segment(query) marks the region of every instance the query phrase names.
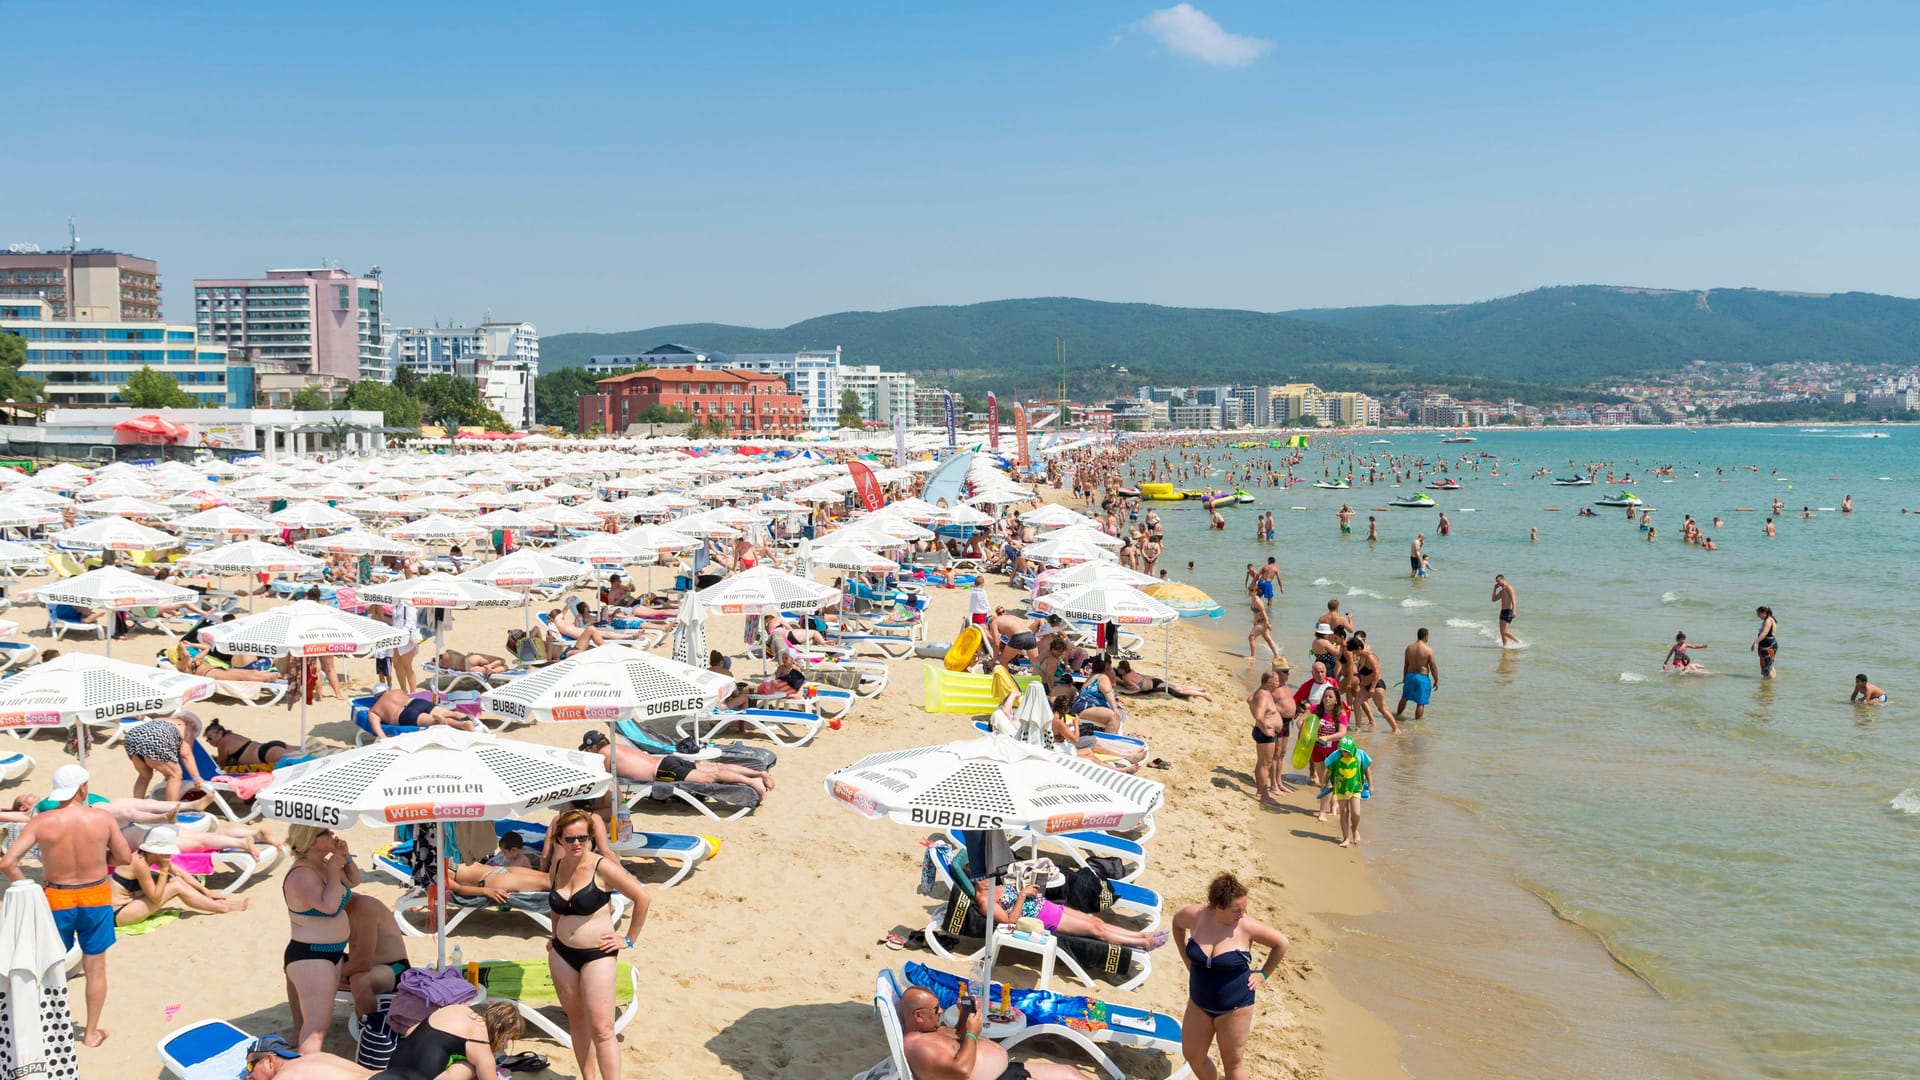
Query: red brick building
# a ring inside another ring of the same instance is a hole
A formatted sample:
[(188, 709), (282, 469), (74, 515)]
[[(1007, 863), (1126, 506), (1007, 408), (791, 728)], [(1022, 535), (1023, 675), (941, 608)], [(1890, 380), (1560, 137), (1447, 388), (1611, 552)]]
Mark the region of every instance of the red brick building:
[(806, 432), (805, 399), (789, 391), (783, 378), (775, 374), (723, 369), (673, 368), (651, 369), (597, 381), (600, 393), (581, 396), (578, 401), (580, 431), (597, 426), (606, 433), (622, 433), (630, 424), (643, 422), (643, 414), (654, 405), (685, 411), (695, 421), (725, 420), (730, 436), (795, 436)]

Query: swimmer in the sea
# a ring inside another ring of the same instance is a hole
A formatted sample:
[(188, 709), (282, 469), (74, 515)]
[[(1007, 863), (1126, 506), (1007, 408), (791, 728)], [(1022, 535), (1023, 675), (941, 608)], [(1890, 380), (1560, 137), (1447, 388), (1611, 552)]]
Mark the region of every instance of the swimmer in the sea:
[(1884, 690), (1869, 682), (1866, 674), (1862, 673), (1856, 675), (1852, 692), (1849, 698), (1849, 703), (1882, 704), (1887, 703), (1888, 695)]

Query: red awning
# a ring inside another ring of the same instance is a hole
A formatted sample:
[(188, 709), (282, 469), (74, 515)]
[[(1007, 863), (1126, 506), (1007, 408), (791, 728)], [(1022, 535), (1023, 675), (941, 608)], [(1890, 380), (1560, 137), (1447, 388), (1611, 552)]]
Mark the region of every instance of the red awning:
[(184, 439), (190, 433), (185, 426), (167, 420), (155, 414), (149, 414), (117, 423), (114, 427), (118, 431), (139, 435), (154, 436), (170, 440)]

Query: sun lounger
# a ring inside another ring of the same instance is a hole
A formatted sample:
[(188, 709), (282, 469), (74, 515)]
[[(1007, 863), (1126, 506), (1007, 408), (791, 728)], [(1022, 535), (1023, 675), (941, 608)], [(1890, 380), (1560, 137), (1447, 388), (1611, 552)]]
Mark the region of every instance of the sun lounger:
[[(380, 871), (410, 888), (393, 903), (395, 922), (403, 934), (412, 937), (432, 936), (431, 921), (436, 905), (435, 899), (428, 890), (412, 887), (411, 867), (404, 853), (404, 846), (395, 844), (376, 850), (374, 863)], [(547, 892), (511, 893), (503, 904), (486, 897), (463, 896), (449, 890), (446, 906), (447, 918), (446, 931), (451, 934), (473, 913), (481, 911), (514, 911), (530, 919), (546, 933), (552, 932)], [(616, 892), (612, 901), (612, 916), (617, 924), (630, 908), (632, 902)]]
[[(356, 728), (355, 745), (360, 746), (383, 737), (414, 733), (425, 729), (419, 726), (382, 723), (376, 730), (370, 709), (378, 697), (364, 696), (350, 700), (350, 717)], [(476, 694), (471, 691), (455, 691), (441, 694), (438, 702), (439, 706), (452, 708), (469, 718), (478, 730), (491, 730), (481, 717)], [(417, 691), (410, 696), (416, 700), (432, 701), (433, 696), (430, 691)]]
[(444, 668), (434, 662), (428, 662), (422, 668), (429, 677), (429, 689), (442, 695), (462, 690), (484, 692), (495, 688), (513, 679), (530, 673), (530, 669), (513, 669), (489, 675), (483, 675), (469, 671)]
[(11, 782), (23, 778), (32, 772), (36, 764), (35, 759), (21, 752), (0, 754), (0, 780)]
[[(572, 1049), (570, 1034), (564, 1022), (557, 1022), (542, 1011), (545, 1007), (558, 1007), (558, 998), (552, 984), (549, 962), (543, 959), (534, 961), (482, 961), (478, 966), (479, 982), (490, 1000), (505, 1000), (513, 1003), (526, 1023), (568, 1049)], [(615, 999), (618, 1010), (614, 1019), (613, 1029), (616, 1035), (625, 1030), (639, 1013), (641, 1006), (637, 969), (626, 961), (617, 961)]]
[(19, 670), (38, 662), (42, 653), (38, 646), (28, 642), (0, 642), (0, 674)]
[[(1040, 966), (1039, 987), (1048, 989), (1055, 964), (1063, 965), (1083, 984), (1091, 987), (1104, 986), (1088, 970), (1089, 965), (1102, 966), (1102, 973), (1116, 980), (1116, 989), (1131, 990), (1145, 983), (1152, 971), (1151, 954), (1142, 950), (1109, 946), (1093, 939), (1054, 934), (1019, 931), (1009, 925), (994, 926), (996, 953), (1021, 952), (1038, 955)], [(974, 887), (964, 870), (964, 848), (946, 856), (932, 855), (940, 880), (949, 888), (949, 899), (934, 914), (924, 930), (929, 949), (941, 958), (968, 964), (984, 954), (985, 914), (973, 910)], [(965, 955), (953, 953), (940, 938), (967, 938), (970, 927), (982, 945)], [(1087, 965), (1074, 955), (1077, 951), (1088, 959)], [(1109, 887), (1126, 884), (1108, 881)], [(1117, 889), (1115, 910), (1118, 914)]]
[[(227, 773), (220, 769), (202, 742), (194, 739), (191, 748), (201, 780), (201, 785), (210, 795), (210, 804), (229, 820), (237, 824), (247, 824), (259, 817), (259, 811), (249, 804), (244, 815), (236, 809), (236, 804), (251, 803), (252, 794), (269, 782), (271, 770), (256, 770), (251, 772)], [(289, 759), (282, 759), (284, 765)]]
[[(1021, 1019), (1008, 1025), (988, 1020), (983, 1026), (983, 1035), (1009, 1051), (1031, 1038), (1051, 1036), (1071, 1042), (1115, 1080), (1124, 1080), (1130, 1073), (1113, 1061), (1102, 1047), (1126, 1046), (1164, 1055), (1179, 1063), (1170, 1080), (1192, 1075), (1182, 1056), (1181, 1021), (1170, 1015), (1114, 1002), (1016, 988), (1012, 990), (1015, 1006), (1021, 1010)], [(954, 1009), (959, 1002), (961, 977), (910, 961), (897, 979), (891, 971), (883, 971), (876, 992), (876, 1008), (883, 995), (896, 1018), (900, 981), (934, 992), (943, 1009)]]
[(236, 874), (235, 879), (219, 890), (222, 895), (232, 895), (240, 890), (257, 875), (274, 866), (281, 851), (276, 847), (267, 847), (257, 856), (248, 850), (228, 849), (180, 853), (174, 860), (175, 866), (192, 873), (200, 873), (193, 868), (197, 862), (196, 856), (206, 856), (209, 864), (207, 871), (200, 876), (210, 876), (226, 873)]
[(845, 717), (856, 700), (856, 695), (843, 688), (809, 682), (804, 685), (801, 691), (773, 693), (749, 692), (749, 702), (753, 709), (770, 709), (776, 711), (802, 711), (817, 714), (830, 720)]
[(64, 604), (55, 604), (48, 607), (48, 628), (54, 639), (60, 639), (69, 634), (97, 636), (103, 640), (107, 637), (111, 623), (111, 616), (98, 622), (87, 622), (78, 608)]
[(643, 800), (660, 803), (683, 802), (703, 815), (718, 821), (734, 820), (753, 812), (761, 804), (761, 795), (747, 784), (676, 782), (658, 781), (644, 784), (622, 784), (622, 790), (632, 792), (627, 798), (626, 810), (636, 811)]
[(246, 1072), (247, 1054), (256, 1037), (224, 1020), (212, 1019), (189, 1024), (161, 1037), (155, 1048), (156, 1054), (168, 1073), (178, 1080), (232, 1080)]
[(775, 751), (761, 747), (748, 746), (737, 741), (723, 744), (707, 742), (692, 752), (686, 751), (687, 737), (665, 738), (637, 722), (629, 720), (616, 723), (616, 731), (624, 739), (647, 753), (664, 755), (673, 754), (693, 760), (712, 760), (762, 771), (771, 770), (779, 761)]
[[(683, 738), (697, 733), (710, 737), (731, 728), (747, 728), (764, 736), (783, 747), (805, 746), (817, 736), (823, 725), (822, 718), (810, 712), (787, 709), (750, 708), (738, 710), (721, 710), (680, 719), (676, 732)], [(788, 698), (775, 698), (783, 703), (795, 700)]]

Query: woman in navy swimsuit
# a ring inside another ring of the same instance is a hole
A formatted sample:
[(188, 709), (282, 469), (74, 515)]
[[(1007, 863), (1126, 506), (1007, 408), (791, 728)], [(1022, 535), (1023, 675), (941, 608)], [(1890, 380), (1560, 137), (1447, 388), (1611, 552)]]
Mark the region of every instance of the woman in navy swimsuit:
[[(1190, 997), (1182, 1023), (1182, 1051), (1187, 1063), (1198, 1080), (1248, 1080), (1249, 1072), (1243, 1056), (1250, 1032), (1256, 989), (1264, 986), (1285, 955), (1289, 940), (1281, 932), (1247, 916), (1248, 890), (1233, 874), (1222, 872), (1210, 883), (1206, 902), (1183, 908), (1174, 918), (1171, 933), (1189, 973)], [(1268, 947), (1263, 967), (1254, 969), (1252, 947), (1257, 943)], [(1222, 1064), (1217, 1069), (1209, 1058), (1209, 1050), (1217, 1043)]]

